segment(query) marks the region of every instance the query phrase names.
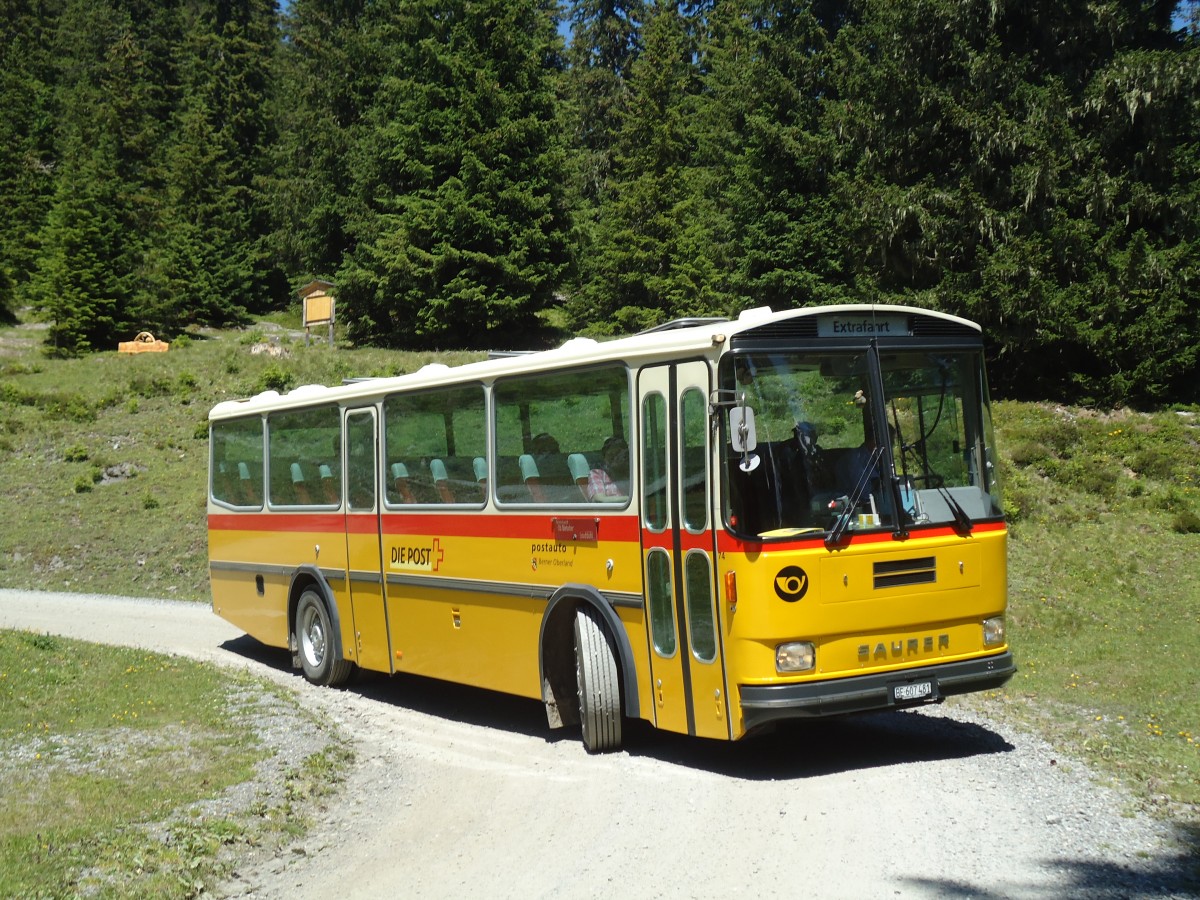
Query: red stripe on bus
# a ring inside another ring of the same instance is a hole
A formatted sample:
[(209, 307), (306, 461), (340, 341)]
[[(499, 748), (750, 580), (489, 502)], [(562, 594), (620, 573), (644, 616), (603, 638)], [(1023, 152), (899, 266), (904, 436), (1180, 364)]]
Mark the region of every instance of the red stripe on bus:
[[(384, 514), (382, 526), (384, 535), (417, 534), (455, 537), (510, 538), (545, 541), (555, 539), (553, 519), (598, 519), (597, 533), (600, 541), (638, 541), (639, 528), (636, 516), (586, 516), (462, 514), (415, 514)], [(376, 530), (376, 514), (359, 514), (291, 512), (285, 513), (210, 514), (208, 518), (209, 531), (304, 532), (339, 532), (346, 530), (355, 534), (371, 534)]]
[(248, 531), (271, 532), (340, 532), (344, 529), (345, 517), (342, 513), (306, 513), (292, 514), (288, 513), (272, 514), (251, 513), (235, 514), (209, 514), (208, 521), (209, 531)]

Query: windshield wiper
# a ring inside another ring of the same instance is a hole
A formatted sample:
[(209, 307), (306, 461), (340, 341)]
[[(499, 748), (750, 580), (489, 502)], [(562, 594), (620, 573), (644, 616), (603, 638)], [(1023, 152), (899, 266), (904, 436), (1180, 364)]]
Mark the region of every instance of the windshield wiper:
[(861, 501), (866, 489), (879, 470), (879, 463), (883, 453), (883, 446), (876, 446), (871, 452), (868, 462), (864, 467), (854, 488), (847, 500), (845, 508), (838, 517), (833, 527), (826, 536), (825, 541), (826, 546), (830, 548), (838, 544), (844, 535), (849, 525), (855, 510)]
[(951, 510), (957, 526), (957, 530), (962, 534), (966, 534), (971, 532), (973, 528), (973, 522), (971, 518), (948, 490), (942, 483), (938, 483), (936, 488), (941, 496), (947, 503)]

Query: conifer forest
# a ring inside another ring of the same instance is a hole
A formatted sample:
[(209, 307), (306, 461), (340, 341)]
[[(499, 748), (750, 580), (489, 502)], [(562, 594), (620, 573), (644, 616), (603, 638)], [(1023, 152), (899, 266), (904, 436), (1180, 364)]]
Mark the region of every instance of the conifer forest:
[(533, 347), (569, 333), (625, 334), (675, 318), (832, 303), (899, 303), (957, 313), (983, 325), (997, 395), (1078, 403), (1151, 405), (1200, 402), (1200, 0), (694, 0), (0, 0), (0, 319), (25, 311), (46, 324), (46, 352), (62, 356), (112, 349), (144, 328), (168, 338), (198, 327), (232, 327), (294, 302), (297, 288), (316, 278), (333, 281), (347, 341), (396, 348)]

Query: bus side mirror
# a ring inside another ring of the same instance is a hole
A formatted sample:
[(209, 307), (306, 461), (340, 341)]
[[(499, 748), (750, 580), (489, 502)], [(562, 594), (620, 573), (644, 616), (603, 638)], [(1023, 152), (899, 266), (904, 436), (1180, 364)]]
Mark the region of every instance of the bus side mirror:
[(753, 409), (747, 406), (740, 405), (729, 410), (731, 442), (734, 451), (742, 454), (742, 459), (738, 467), (745, 472), (752, 472), (759, 464), (760, 458), (751, 452), (757, 447), (757, 441)]

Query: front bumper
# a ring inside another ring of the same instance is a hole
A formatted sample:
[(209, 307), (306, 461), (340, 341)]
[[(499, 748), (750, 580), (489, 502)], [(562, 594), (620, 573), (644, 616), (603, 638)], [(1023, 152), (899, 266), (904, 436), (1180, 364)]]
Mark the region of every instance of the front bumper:
[(1007, 682), (1017, 670), (1010, 651), (998, 655), (958, 662), (817, 682), (762, 686), (741, 686), (740, 690), (744, 727), (746, 731), (770, 722), (787, 719), (820, 717), (897, 708), (913, 704), (896, 704), (892, 686), (931, 680), (937, 685), (936, 693), (921, 703), (935, 703), (947, 696), (997, 688)]

